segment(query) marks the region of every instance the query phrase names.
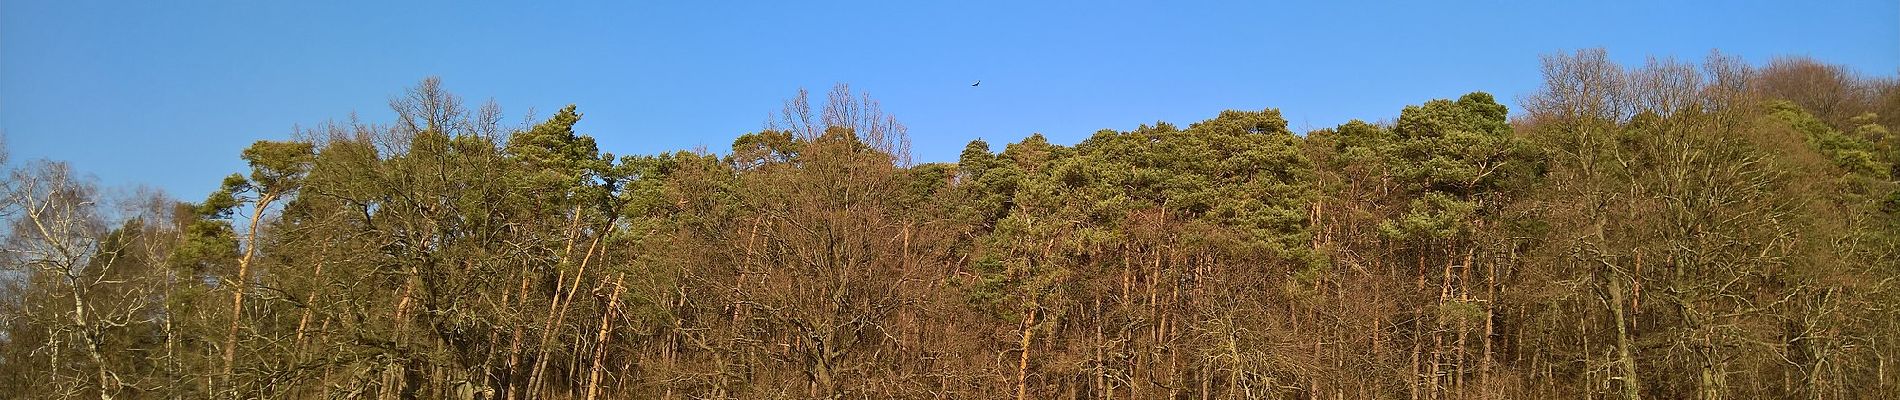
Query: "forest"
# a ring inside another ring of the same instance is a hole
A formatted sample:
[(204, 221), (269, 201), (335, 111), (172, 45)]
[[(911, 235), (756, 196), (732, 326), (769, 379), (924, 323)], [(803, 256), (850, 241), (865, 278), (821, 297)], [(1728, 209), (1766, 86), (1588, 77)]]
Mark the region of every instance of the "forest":
[(574, 128), (583, 115), (575, 105), (518, 127), (504, 123), (500, 106), (468, 106), (433, 77), (392, 96), (393, 121), (332, 121), (252, 144), (236, 156), (249, 163), (200, 200), (107, 190), (58, 160), (12, 160), (0, 187), (0, 398), (538, 399), (855, 398), (1086, 399), (1900, 399), (1900, 81), (1799, 56), (1755, 64), (1718, 52), (1696, 62), (1661, 58), (1626, 66), (1597, 49), (1546, 55), (1540, 87), (1511, 101), (1481, 91), (1420, 100), (1390, 119), (1294, 133), (1278, 110), (1224, 111), (1184, 127), (1166, 122), (1098, 133), (1070, 146), (1034, 135), (1000, 146), (971, 140), (954, 162), (912, 162), (906, 128), (871, 99), (840, 84), (819, 100), (800, 90), (765, 129), (736, 137), (730, 149), (615, 156)]

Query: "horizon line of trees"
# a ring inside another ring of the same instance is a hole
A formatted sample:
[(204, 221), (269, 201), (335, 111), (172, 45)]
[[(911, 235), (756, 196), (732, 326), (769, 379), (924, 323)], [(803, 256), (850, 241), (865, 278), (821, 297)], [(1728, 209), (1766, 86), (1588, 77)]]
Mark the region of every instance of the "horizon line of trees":
[(1760, 67), (1717, 52), (1697, 64), (1662, 58), (1625, 68), (1597, 49), (1545, 56), (1542, 87), (1521, 101), (1519, 115), (1483, 91), (1406, 106), (1395, 120), (1295, 133), (1277, 110), (1229, 111), (1184, 127), (1164, 122), (1098, 133), (1069, 147), (1035, 134), (1000, 148), (972, 140), (955, 162), (911, 163), (905, 127), (868, 97), (839, 84), (816, 106), (802, 89), (765, 130), (738, 136), (725, 156), (699, 152), (615, 156), (573, 128), (583, 115), (572, 105), (531, 126), (507, 127), (493, 102), (471, 110), (432, 77), (391, 100), (396, 121), (330, 123), (298, 131), (290, 141), (258, 141), (239, 155), (251, 169), (223, 178), (220, 189), (193, 203), (145, 192), (110, 197), (59, 161), (28, 161), (0, 179), (0, 398), (320, 398), (324, 399), (737, 398), (1400, 398), (1416, 400), (1542, 398), (1900, 398), (1900, 181), (1900, 82), (1804, 58), (1778, 58)]

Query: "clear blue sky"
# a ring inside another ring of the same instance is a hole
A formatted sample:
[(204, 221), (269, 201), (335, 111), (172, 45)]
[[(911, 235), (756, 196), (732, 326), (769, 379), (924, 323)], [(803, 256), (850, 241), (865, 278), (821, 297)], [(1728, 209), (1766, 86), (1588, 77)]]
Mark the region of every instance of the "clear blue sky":
[(256, 139), (286, 139), (294, 124), (310, 125), (358, 113), (368, 120), (388, 121), (387, 99), (426, 76), (435, 75), (472, 105), (493, 98), (512, 116), (577, 104), (585, 115), (579, 130), (598, 138), (604, 150), (623, 155), (697, 148), (724, 150), (735, 136), (754, 130), (801, 86), (820, 94), (837, 81), (869, 93), (910, 127), (917, 161), (952, 161), (964, 142), (981, 136), (998, 148), (1036, 131), (1069, 145), (1102, 128), (1125, 129), (1157, 121), (1189, 124), (1228, 109), (1282, 108), (1295, 130), (1394, 117), (1402, 106), (1482, 89), (1512, 101), (1538, 84), (1538, 55), (1567, 49), (1606, 47), (1617, 62), (1638, 63), (1649, 55), (1698, 60), (1715, 48), (1758, 63), (1776, 55), (1807, 55), (1876, 75), (1893, 75), (1900, 67), (1900, 1), (1823, 2), (1347, 1), (1284, 3), (884, 1), (853, 3), (700, 1), (675, 3), (566, 4), (406, 1), (123, 2), (0, 0), (0, 124), (15, 163), (34, 158), (65, 159), (110, 187), (149, 183), (185, 200), (198, 200), (226, 174), (243, 170), (238, 151)]

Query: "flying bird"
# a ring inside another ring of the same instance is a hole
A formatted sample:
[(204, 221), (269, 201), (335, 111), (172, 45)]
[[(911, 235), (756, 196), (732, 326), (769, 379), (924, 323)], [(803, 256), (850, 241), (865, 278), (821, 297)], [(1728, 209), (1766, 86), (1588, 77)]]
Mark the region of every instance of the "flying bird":
[(981, 83), (980, 79), (979, 81), (978, 79), (976, 82), (969, 86), (975, 87), (979, 86)]

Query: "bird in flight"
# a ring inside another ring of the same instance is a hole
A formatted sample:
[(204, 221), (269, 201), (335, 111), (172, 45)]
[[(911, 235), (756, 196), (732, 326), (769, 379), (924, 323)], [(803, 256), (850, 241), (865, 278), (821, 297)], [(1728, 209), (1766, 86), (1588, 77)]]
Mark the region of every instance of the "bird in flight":
[(979, 81), (978, 79), (976, 82), (969, 86), (975, 87), (979, 86), (981, 83), (980, 79)]

